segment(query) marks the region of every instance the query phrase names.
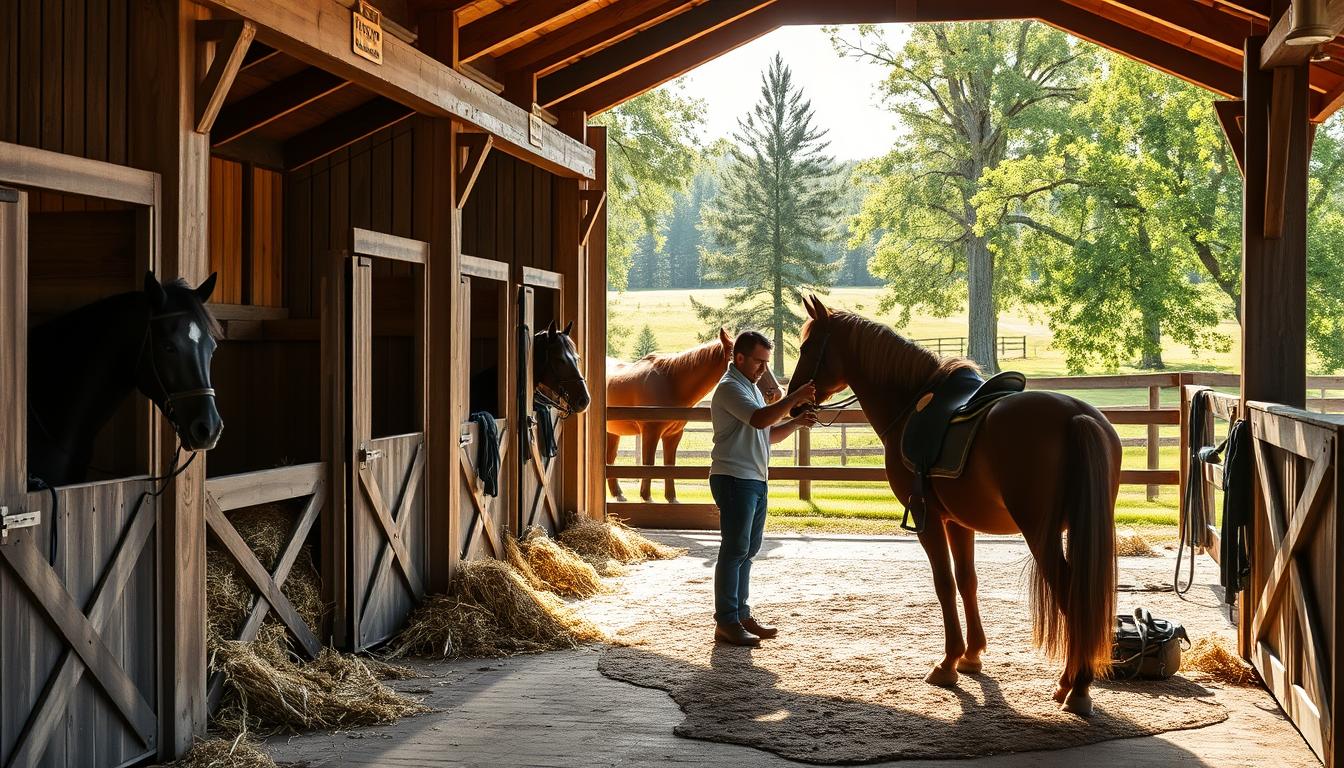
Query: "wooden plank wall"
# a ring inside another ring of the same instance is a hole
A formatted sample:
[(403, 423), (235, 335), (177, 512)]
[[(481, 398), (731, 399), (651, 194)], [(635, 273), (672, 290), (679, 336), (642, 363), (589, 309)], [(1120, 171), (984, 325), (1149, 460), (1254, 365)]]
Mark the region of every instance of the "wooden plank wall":
[(283, 307), (283, 174), (267, 169), (245, 166), (238, 162), (212, 156), (210, 166), (210, 186), (209, 243), (211, 271), (220, 274), (212, 301), (219, 304), (240, 304), (268, 307)]
[(243, 176), (245, 169), (240, 163), (212, 156), (210, 163), (209, 197), (210, 202), (208, 242), (211, 271), (218, 274), (217, 284), (211, 301), (222, 304), (244, 304), (243, 225)]
[(257, 306), (272, 307), (284, 307), (284, 264), (283, 260), (284, 224), (284, 175), (268, 169), (253, 167), (251, 171), (252, 176), (251, 225), (249, 234), (250, 240), (249, 303)]
[(552, 174), (500, 152), (491, 152), (463, 210), (462, 237), (462, 253), (508, 263), (554, 270), (554, 253), (551, 242)]
[[(131, 62), (129, 0), (0, 0), (0, 101), (0, 140), (118, 164), (128, 164), (130, 123), (128, 101)], [(99, 209), (108, 206), (100, 201), (45, 194), (35, 195), (31, 206), (34, 211)]]

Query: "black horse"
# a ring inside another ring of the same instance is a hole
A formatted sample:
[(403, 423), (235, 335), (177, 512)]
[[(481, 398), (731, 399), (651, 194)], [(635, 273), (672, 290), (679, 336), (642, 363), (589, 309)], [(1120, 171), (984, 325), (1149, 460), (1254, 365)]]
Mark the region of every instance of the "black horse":
[(180, 280), (163, 285), (149, 272), (142, 290), (111, 296), (30, 329), (28, 344), (28, 450), (30, 479), (54, 486), (83, 482), (86, 478), (96, 436), (134, 387), (151, 399), (174, 426), (183, 447), (194, 452), (213, 448), (223, 428), (210, 378), (210, 364), (221, 329), (204, 304), (215, 286), (215, 273), (194, 289)]
[[(585, 379), (580, 372), (577, 349), (569, 335), (573, 325), (572, 320), (561, 332), (553, 321), (546, 330), (535, 333), (532, 339), (534, 387), (543, 400), (567, 414), (583, 412), (591, 402)], [(498, 389), (498, 367), (491, 367), (478, 372), (471, 377), (469, 399), (471, 412), (485, 411), (499, 416)]]

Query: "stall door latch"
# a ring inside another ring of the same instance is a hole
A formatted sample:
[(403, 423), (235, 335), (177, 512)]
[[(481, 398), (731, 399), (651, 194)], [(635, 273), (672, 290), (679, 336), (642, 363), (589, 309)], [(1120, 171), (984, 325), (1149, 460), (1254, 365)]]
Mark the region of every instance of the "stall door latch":
[(382, 458), (384, 453), (381, 449), (377, 449), (362, 447), (360, 453), (360, 460), (361, 468), (368, 468), (369, 464), (375, 460)]
[(0, 506), (0, 540), (7, 539), (10, 531), (39, 525), (41, 521), (41, 514), (40, 510), (25, 512), (10, 513), (8, 506)]

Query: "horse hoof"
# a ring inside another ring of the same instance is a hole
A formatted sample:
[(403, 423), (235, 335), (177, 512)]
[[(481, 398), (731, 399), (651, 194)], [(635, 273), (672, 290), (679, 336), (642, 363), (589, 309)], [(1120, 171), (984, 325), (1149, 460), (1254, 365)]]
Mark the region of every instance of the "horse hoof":
[(616, 502), (621, 502), (623, 503), (627, 501), (626, 497), (624, 497), (624, 496), (619, 494), (614, 497)]
[(1093, 708), (1092, 701), (1089, 695), (1075, 691), (1070, 691), (1066, 696), (1061, 706), (1061, 710), (1084, 717), (1089, 716), (1093, 714)]
[(980, 659), (972, 659), (965, 657), (961, 657), (956, 664), (956, 671), (969, 674), (977, 674), (981, 672), (983, 664)]
[(679, 503), (679, 500), (675, 497), (667, 497), (666, 499), (667, 503), (675, 504)]
[(943, 687), (950, 687), (956, 685), (959, 679), (959, 674), (955, 668), (944, 668), (936, 665), (925, 678), (925, 682), (932, 685)]
[(1061, 686), (1057, 686), (1052, 696), (1053, 700), (1058, 703), (1063, 704), (1070, 691), (1071, 690)]

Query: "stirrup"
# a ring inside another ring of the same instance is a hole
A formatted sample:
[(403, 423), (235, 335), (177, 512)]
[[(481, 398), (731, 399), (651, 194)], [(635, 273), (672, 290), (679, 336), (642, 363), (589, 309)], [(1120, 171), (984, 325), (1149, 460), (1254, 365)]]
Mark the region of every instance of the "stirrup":
[[(926, 515), (913, 512), (911, 506), (905, 507), (903, 519), (900, 525), (901, 528), (907, 531), (918, 534), (924, 530), (926, 519)], [(915, 519), (913, 525), (910, 523), (912, 516)]]

